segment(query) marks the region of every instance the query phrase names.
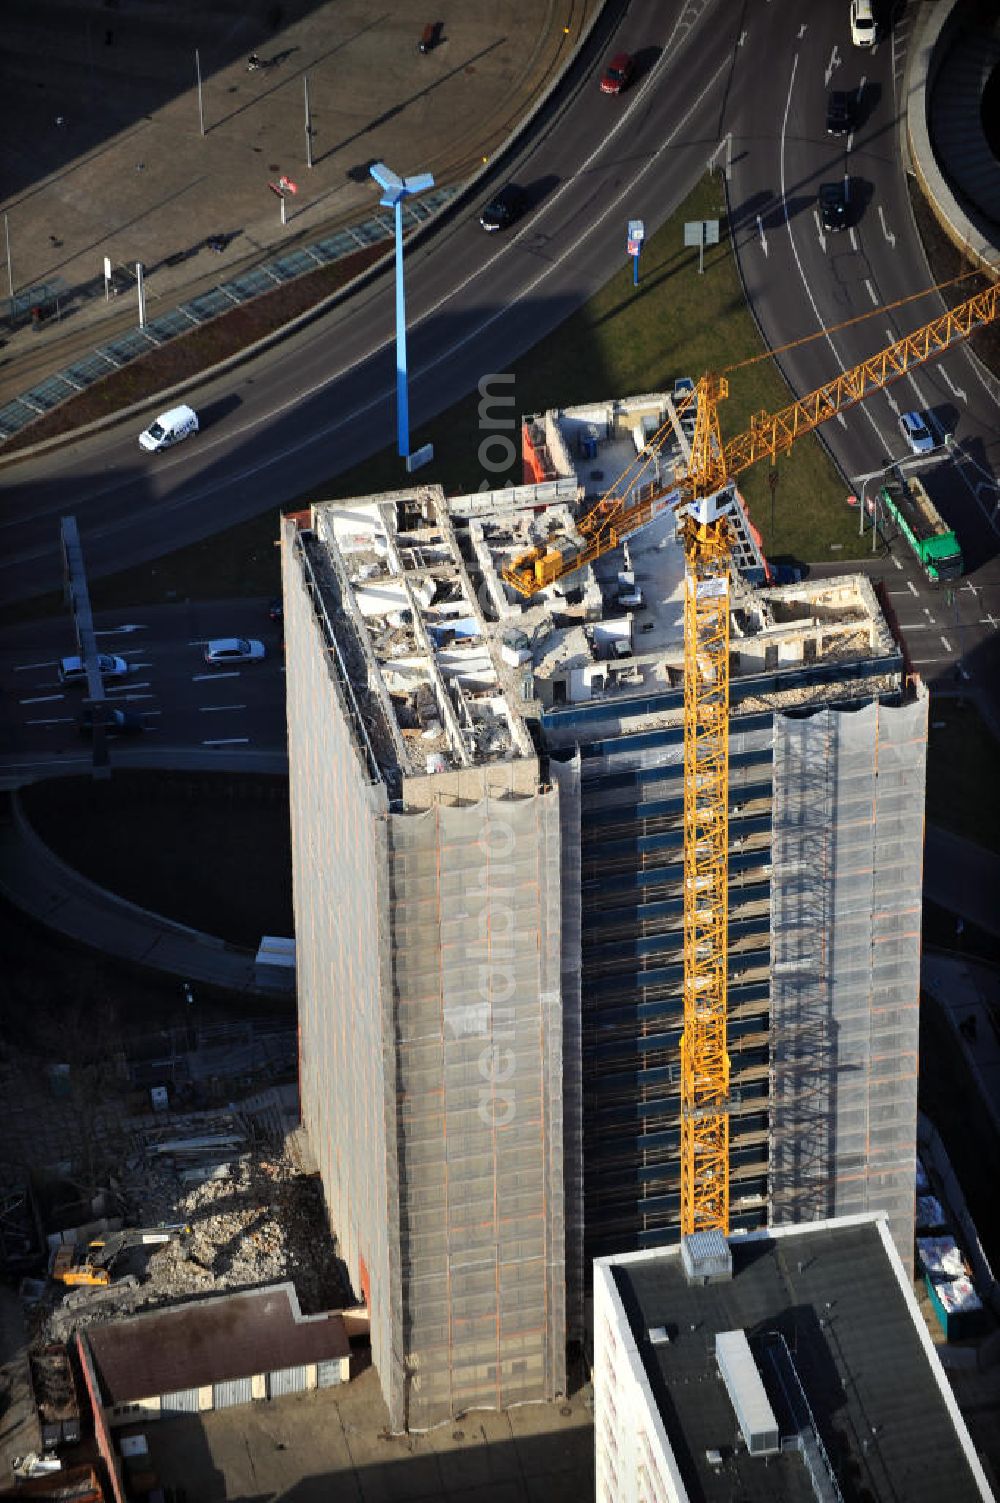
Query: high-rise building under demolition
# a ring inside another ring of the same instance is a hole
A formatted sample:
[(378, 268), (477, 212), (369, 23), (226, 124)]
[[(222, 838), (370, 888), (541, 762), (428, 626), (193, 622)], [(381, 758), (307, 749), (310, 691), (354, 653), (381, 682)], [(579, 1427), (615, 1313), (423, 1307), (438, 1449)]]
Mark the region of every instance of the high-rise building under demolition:
[[(424, 1428), (467, 1408), (553, 1397), (564, 1385), (566, 1339), (583, 1333), (590, 1258), (677, 1241), (679, 1221), (679, 1040), (682, 1020), (683, 554), (667, 512), (609, 556), (527, 602), (503, 585), (501, 568), (523, 547), (575, 536), (577, 519), (670, 410), (657, 396), (531, 419), (523, 429), (528, 485), (446, 501), (433, 485), (317, 506), (283, 524), (283, 557), (302, 1105), (342, 1253), (372, 1312), (372, 1345), (394, 1427)], [(731, 621), (729, 936), (730, 1168), (733, 1230), (884, 1210), (905, 1263), (911, 1255), (916, 1117), (920, 900), (927, 706), (867, 578), (856, 575), (770, 588), (752, 529), (738, 509)]]

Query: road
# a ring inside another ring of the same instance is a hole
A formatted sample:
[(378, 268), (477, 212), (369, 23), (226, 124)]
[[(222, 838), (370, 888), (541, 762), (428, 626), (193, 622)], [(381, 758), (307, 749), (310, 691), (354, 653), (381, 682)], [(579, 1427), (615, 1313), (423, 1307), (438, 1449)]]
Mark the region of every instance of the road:
[[(900, 157), (902, 82), (915, 22), (915, 7), (901, 8), (891, 31), (870, 53), (851, 47), (842, 7), (816, 7), (807, 24), (790, 28), (788, 6), (770, 5), (755, 18), (774, 58), (772, 115), (761, 131), (759, 93), (741, 72), (725, 123), (732, 132), (730, 200), (742, 273), (758, 321), (773, 349), (824, 331), (820, 337), (777, 356), (794, 392), (809, 392), (941, 312), (939, 295), (911, 296), (933, 282), (915, 226)], [(916, 668), (929, 682), (953, 673), (956, 663), (983, 683), (996, 683), (996, 629), (1000, 608), (1000, 487), (1000, 427), (996, 399), (967, 348), (960, 346), (825, 425), (821, 436), (857, 494), (865, 476), (899, 458), (923, 479), (933, 499), (961, 537), (967, 575), (955, 590), (932, 588), (902, 538), (870, 554), (870, 537), (858, 540), (866, 571), (883, 577)], [(898, 414), (915, 408), (928, 414), (937, 438), (952, 434), (955, 441), (924, 461), (914, 461), (898, 431)], [(824, 232), (815, 203), (819, 185), (846, 180), (849, 194), (848, 226), (841, 233)], [(826, 133), (826, 98), (829, 89), (847, 91), (853, 106), (852, 129), (842, 137)], [(866, 499), (881, 482), (869, 480)]]
[[(478, 203), (469, 206), (408, 258), (407, 279), (414, 426), (475, 388), (481, 377), (505, 366), (580, 306), (622, 261), (627, 218), (640, 215), (651, 233), (679, 203), (705, 166), (705, 141), (716, 139), (720, 99), (732, 71), (738, 13), (714, 0), (663, 5), (656, 0), (632, 0), (613, 38), (586, 60), (595, 70), (611, 47), (628, 47), (638, 55), (640, 76), (620, 100), (599, 95), (593, 71), (585, 71), (509, 173), (527, 188), (534, 207), (514, 233), (485, 236), (477, 224)], [(78, 516), (90, 571), (102, 574), (151, 557), (298, 496), (392, 440), (394, 371), (391, 285), (382, 277), (340, 309), (240, 370), (191, 394), (206, 422), (198, 439), (166, 455), (142, 456), (136, 445), (135, 422), (0, 472), (0, 595), (17, 600), (58, 581), (57, 519), (70, 509)]]
[[(516, 232), (484, 236), (470, 204), (408, 256), (412, 418), (415, 428), (528, 349), (584, 302), (620, 263), (626, 219), (641, 216), (652, 233), (682, 201), (719, 142), (732, 137), (731, 199), (738, 251), (750, 298), (768, 340), (777, 347), (925, 287), (931, 279), (912, 224), (898, 152), (899, 87), (909, 34), (905, 11), (889, 41), (862, 55), (850, 47), (842, 0), (821, 0), (805, 20), (792, 0), (738, 7), (719, 0), (632, 0), (611, 39), (583, 60), (580, 76), (507, 172), (527, 188), (533, 206)], [(103, 574), (150, 558), (295, 498), (383, 446), (392, 437), (394, 372), (391, 286), (383, 276), (329, 316), (232, 374), (191, 394), (205, 421), (198, 439), (164, 455), (140, 455), (132, 422), (0, 472), (0, 594), (17, 600), (58, 582), (57, 519), (70, 509), (77, 515), (91, 573)], [(928, 476), (937, 497), (954, 513), (972, 575), (944, 608), (950, 629), (934, 633), (943, 606), (898, 544), (888, 569), (902, 606), (917, 600), (902, 625), (928, 640), (923, 665), (931, 678), (963, 656), (966, 671), (984, 672), (1000, 607), (994, 477), (1000, 455), (996, 406), (967, 353), (957, 351), (827, 427), (826, 440), (846, 476), (864, 474), (901, 454), (893, 406), (923, 406), (956, 438), (951, 460)], [(794, 389), (806, 391), (939, 309), (930, 296), (787, 352), (779, 358)], [(845, 174), (851, 182), (852, 224), (841, 236), (823, 235), (813, 212), (819, 182)], [(613, 46), (632, 49), (639, 62), (637, 82), (620, 100), (598, 95), (593, 71)], [(860, 102), (851, 138), (834, 141), (824, 133), (827, 83), (853, 89)]]
[[(267, 600), (242, 600), (234, 602), (185, 603), (98, 615), (96, 623), (99, 650), (124, 657), (130, 668), (126, 677), (105, 682), (108, 703), (141, 714), (146, 727), (139, 736), (127, 738), (129, 747), (281, 751), (284, 741), (284, 665), (280, 624), (270, 622)], [(63, 685), (58, 678), (58, 660), (77, 650), (65, 621), (43, 620), (5, 631), (0, 639), (0, 690), (5, 706), (0, 733), (0, 755), (9, 771), (24, 763), (58, 766), (70, 761), (85, 769), (89, 752), (77, 726), (85, 698), (85, 687)], [(222, 669), (209, 668), (204, 661), (204, 644), (213, 637), (244, 635), (264, 642), (267, 655), (263, 661)]]

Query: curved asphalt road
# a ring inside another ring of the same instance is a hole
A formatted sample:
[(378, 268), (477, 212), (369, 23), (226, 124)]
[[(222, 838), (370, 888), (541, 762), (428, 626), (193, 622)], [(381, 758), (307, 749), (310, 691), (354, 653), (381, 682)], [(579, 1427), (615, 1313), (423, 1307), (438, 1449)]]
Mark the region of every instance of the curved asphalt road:
[[(747, 289), (769, 342), (776, 346), (927, 286), (931, 279), (913, 228), (899, 157), (899, 93), (907, 37), (905, 13), (890, 39), (867, 55), (850, 47), (844, 0), (815, 0), (805, 21), (797, 0), (729, 0), (632, 0), (610, 40), (602, 34), (573, 88), (507, 171), (528, 187), (537, 205), (513, 234), (487, 238), (476, 224), (476, 205), (457, 215), (408, 257), (407, 270), (413, 427), (472, 390), (482, 376), (503, 368), (584, 302), (621, 262), (626, 219), (638, 215), (657, 228), (688, 192), (721, 138), (733, 133), (731, 201)], [(381, 447), (393, 438), (392, 294), (384, 276), (316, 324), (191, 397), (208, 421), (198, 440), (167, 456), (140, 456), (133, 422), (0, 472), (0, 595), (19, 599), (58, 583), (58, 518), (70, 510), (79, 518), (89, 568), (99, 575), (139, 562), (293, 499)], [(935, 493), (953, 507), (981, 596), (965, 586), (953, 610), (959, 642), (938, 653), (954, 656), (993, 632), (986, 620), (997, 592), (994, 474), (1000, 463), (996, 405), (968, 354), (960, 350), (902, 382), (891, 396), (900, 408), (930, 407), (956, 432), (960, 461), (933, 469)], [(931, 296), (783, 355), (791, 385), (804, 392), (939, 310)], [(902, 450), (888, 393), (826, 426), (825, 438), (848, 475), (873, 469)], [(848, 173), (858, 214), (849, 234), (821, 237), (813, 209), (819, 181)], [(634, 88), (619, 101), (599, 96), (593, 69), (619, 45), (646, 61)], [(825, 135), (825, 88), (860, 86), (865, 74), (858, 124), (849, 143)], [(904, 564), (898, 584), (924, 596), (922, 576)]]

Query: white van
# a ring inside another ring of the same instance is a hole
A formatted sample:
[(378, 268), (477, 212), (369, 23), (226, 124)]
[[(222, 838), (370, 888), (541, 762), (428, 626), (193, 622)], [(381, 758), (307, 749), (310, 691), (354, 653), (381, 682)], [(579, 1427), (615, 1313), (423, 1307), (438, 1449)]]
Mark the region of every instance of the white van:
[(199, 425), (197, 414), (190, 406), (181, 405), (159, 416), (139, 437), (139, 444), (144, 450), (151, 451), (160, 450), (179, 442), (198, 431)]

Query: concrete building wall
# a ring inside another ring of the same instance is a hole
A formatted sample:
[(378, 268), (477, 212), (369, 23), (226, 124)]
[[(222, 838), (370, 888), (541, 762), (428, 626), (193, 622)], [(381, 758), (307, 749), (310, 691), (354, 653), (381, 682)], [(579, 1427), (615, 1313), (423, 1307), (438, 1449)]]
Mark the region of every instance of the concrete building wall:
[(635, 1340), (607, 1262), (594, 1264), (593, 1314), (594, 1318), (594, 1355), (593, 1372), (595, 1456), (595, 1496), (598, 1503), (686, 1503), (687, 1497)]
[(395, 1075), (392, 1054), (391, 991), (388, 974), (388, 879), (385, 789), (373, 780), (355, 745), (336, 664), (289, 526), (283, 548), (290, 794), (300, 1042), (300, 1092), (303, 1118), (320, 1171), (331, 1226), (356, 1289), (370, 1307), (372, 1355), (391, 1412), (402, 1404), (401, 1302), (396, 1197)]
[(928, 698), (925, 693), (902, 708), (876, 702), (853, 712), (825, 710), (803, 719), (775, 718), (773, 853), (771, 892), (773, 1078), (769, 1183), (770, 1222), (777, 1225), (883, 1210), (905, 1267), (912, 1264), (917, 1098), (922, 861)]

